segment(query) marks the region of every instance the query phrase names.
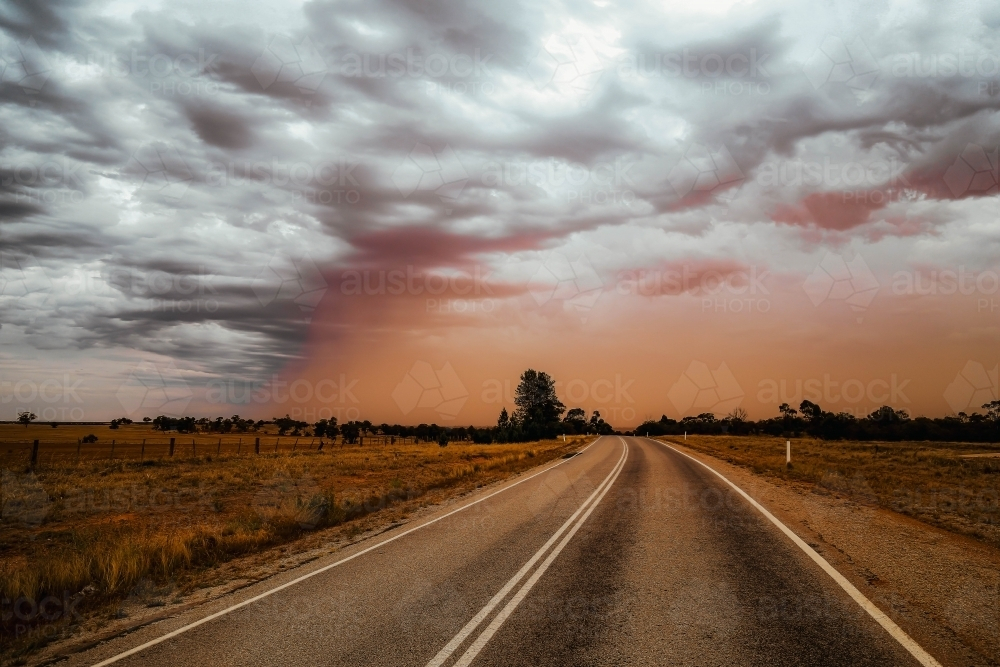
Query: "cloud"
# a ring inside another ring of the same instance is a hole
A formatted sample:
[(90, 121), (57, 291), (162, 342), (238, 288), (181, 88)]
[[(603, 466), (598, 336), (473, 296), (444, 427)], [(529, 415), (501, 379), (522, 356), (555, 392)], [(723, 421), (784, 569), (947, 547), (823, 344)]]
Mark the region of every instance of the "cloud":
[[(863, 254), (875, 275), (889, 271), (923, 242), (954, 258), (987, 262), (996, 243), (990, 232), (1000, 133), (993, 76), (907, 75), (910, 54), (990, 53), (991, 15), (904, 12), (872, 24), (862, 2), (834, 11), (769, 0), (712, 13), (700, 6), (667, 16), (654, 2), (630, 8), (502, 5), (487, 2), (319, 1), (275, 12), (269, 5), (203, 4), (184, 12), (120, 4), (98, 9), (81, 2), (37, 3), (15, 0), (0, 8), (0, 46), (5, 50), (34, 42), (47, 65), (42, 78), (0, 77), (0, 243), (4, 252), (34, 257), (53, 285), (49, 298), (29, 321), (7, 308), (2, 333), (18, 353), (57, 349), (98, 360), (125, 351), (173, 358), (178, 369), (218, 376), (265, 374), (308, 361), (311, 340), (368, 335), (362, 310), (408, 331), (446, 326), (440, 312), (420, 312), (418, 303), (351, 301), (335, 293), (337, 274), (350, 269), (468, 270), (475, 265), (496, 275), (495, 294), (529, 332), (554, 310), (534, 303), (527, 284), (546, 256), (585, 257), (607, 293), (618, 271), (691, 266), (731, 272), (766, 266), (808, 276), (818, 246), (872, 245)], [(309, 259), (330, 287), (306, 314), (294, 299), (261, 299), (252, 285), (274, 256)], [(588, 323), (615, 309), (613, 297), (588, 302)], [(793, 179), (795, 165), (819, 165), (819, 180)], [(857, 185), (823, 171), (829, 166), (866, 175)], [(879, 179), (881, 164), (891, 164), (889, 181)], [(335, 326), (346, 313), (356, 325)]]

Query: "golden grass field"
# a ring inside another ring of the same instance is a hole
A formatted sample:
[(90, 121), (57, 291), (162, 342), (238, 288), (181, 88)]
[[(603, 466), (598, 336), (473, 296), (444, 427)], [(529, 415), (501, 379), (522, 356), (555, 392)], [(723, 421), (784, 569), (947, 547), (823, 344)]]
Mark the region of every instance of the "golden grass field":
[(658, 439), (678, 443), (764, 475), (810, 485), (814, 492), (837, 494), (862, 503), (884, 507), (951, 531), (970, 536), (1000, 548), (1000, 458), (981, 455), (1000, 451), (1000, 445), (932, 442), (876, 442), (830, 441), (802, 438), (792, 440), (792, 466), (786, 467), (786, 439), (760, 436), (688, 436), (686, 442), (682, 436), (667, 436)]
[[(267, 425), (259, 432), (226, 434), (159, 432), (144, 424), (123, 425), (113, 430), (107, 425), (60, 424), (56, 429), (47, 424), (34, 423), (26, 426), (0, 423), (0, 465), (11, 467), (29, 463), (33, 440), (39, 440), (39, 464), (43, 466), (50, 462), (72, 460), (94, 460), (112, 458), (140, 459), (144, 457), (155, 458), (168, 455), (170, 439), (175, 441), (174, 456), (181, 457), (214, 454), (244, 454), (253, 452), (255, 439), (261, 439), (261, 452), (288, 452), (318, 448), (321, 439), (311, 437), (279, 436), (274, 425)], [(96, 443), (79, 443), (84, 437), (91, 434), (97, 437)], [(329, 447), (330, 439), (324, 438), (325, 445)], [(411, 438), (406, 444), (412, 444)]]
[[(51, 634), (24, 633), (26, 627), (46, 621), (38, 615), (25, 620), (32, 603), (50, 596), (63, 601), (83, 597), (73, 608), (87, 620), (114, 612), (115, 604), (143, 586), (162, 590), (164, 596), (218, 583), (221, 564), (317, 533), (347, 537), (404, 518), (410, 511), (529, 469), (581, 447), (584, 438), (523, 444), (476, 445), (454, 442), (443, 448), (434, 443), (360, 446), (328, 443), (323, 451), (305, 448), (308, 438), (300, 438), (298, 449), (273, 451), (274, 437), (258, 456), (245, 443), (239, 456), (235, 452), (236, 436), (226, 438), (218, 455), (218, 436), (197, 437), (197, 457), (190, 452), (190, 436), (174, 436), (188, 445), (183, 456), (179, 445), (173, 458), (148, 446), (144, 461), (135, 456), (111, 459), (95, 451), (76, 462), (76, 440), (70, 428), (59, 428), (67, 436), (61, 449), (53, 445), (32, 472), (12, 450), (15, 466), (4, 462), (0, 487), (0, 598), (7, 600), (1, 630), (7, 655), (25, 655), (51, 639)], [(11, 619), (11, 601), (24, 600), (23, 612)], [(21, 431), (39, 432), (42, 427), (33, 426)], [(118, 439), (129, 430), (118, 429)]]

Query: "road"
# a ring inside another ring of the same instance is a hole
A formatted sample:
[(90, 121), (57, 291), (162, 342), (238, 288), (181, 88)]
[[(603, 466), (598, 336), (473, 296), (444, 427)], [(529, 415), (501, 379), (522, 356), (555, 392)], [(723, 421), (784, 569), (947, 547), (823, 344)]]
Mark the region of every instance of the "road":
[[(300, 568), (166, 621), (156, 623), (72, 657), (68, 664), (165, 665), (453, 665), (916, 665), (921, 664), (793, 541), (723, 480), (694, 461), (650, 439), (603, 437), (577, 455), (520, 477)], [(268, 595), (274, 588), (311, 573), (309, 577)], [(216, 613), (221, 614), (192, 628), (186, 626)]]

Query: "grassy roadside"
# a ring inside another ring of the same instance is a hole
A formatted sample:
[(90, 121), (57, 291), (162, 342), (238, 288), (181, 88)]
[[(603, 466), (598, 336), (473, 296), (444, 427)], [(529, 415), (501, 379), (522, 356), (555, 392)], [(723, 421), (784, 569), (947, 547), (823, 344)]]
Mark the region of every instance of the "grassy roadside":
[(404, 517), (410, 511), (543, 464), (583, 445), (583, 439), (522, 444), (472, 445), (339, 446), (325, 450), (275, 454), (203, 456), (180, 459), (69, 461), (32, 471), (3, 469), (0, 498), (0, 660), (17, 662), (54, 640), (67, 637), (84, 624), (114, 618), (123, 600), (141, 595), (151, 598), (150, 606), (164, 604), (175, 595), (220, 583), (222, 565), (276, 546), (296, 543), (309, 536), (348, 537)]
[(785, 466), (786, 439), (761, 436), (689, 436), (686, 441), (681, 437), (669, 436), (658, 439), (676, 443), (751, 470), (757, 474), (809, 485), (813, 492), (832, 494), (862, 503), (884, 507), (947, 530), (972, 537), (1000, 548), (1000, 458), (965, 456), (1000, 450), (1000, 446), (964, 443), (828, 441), (802, 438), (792, 440), (792, 466)]

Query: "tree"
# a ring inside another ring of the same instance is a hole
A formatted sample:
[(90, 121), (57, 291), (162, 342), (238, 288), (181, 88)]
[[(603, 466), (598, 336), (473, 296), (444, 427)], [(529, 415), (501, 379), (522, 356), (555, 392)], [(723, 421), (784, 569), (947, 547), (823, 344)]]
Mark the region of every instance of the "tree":
[(568, 410), (562, 422), (562, 431), (571, 434), (581, 434), (586, 432), (588, 424), (585, 410), (581, 408), (573, 408)]
[(361, 433), (361, 424), (355, 421), (351, 421), (346, 423), (340, 428), (340, 432), (343, 437), (345, 443), (352, 444), (356, 443)]
[(740, 407), (735, 407), (725, 418), (725, 420), (734, 423), (742, 423), (747, 421), (748, 414), (746, 410)]
[(614, 432), (613, 428), (602, 418), (599, 412), (595, 410), (592, 414), (587, 428), (592, 432), (599, 435), (608, 435)]
[(987, 418), (993, 421), (1000, 421), (1000, 400), (995, 400), (981, 406), (983, 409), (987, 410)]
[(790, 407), (788, 403), (782, 403), (778, 408), (783, 418), (788, 419), (794, 418), (799, 412), (795, 409)]
[(314, 426), (314, 436), (322, 438), (323, 437), (335, 438), (339, 432), (339, 429), (337, 425), (337, 420), (334, 416), (329, 419), (320, 419)]
[(881, 422), (886, 424), (895, 423), (908, 420), (910, 415), (904, 410), (894, 410), (891, 406), (883, 405), (868, 415), (867, 420), (875, 422)]
[(804, 417), (811, 421), (817, 420), (822, 416), (823, 412), (820, 406), (808, 400), (803, 400), (800, 405), (799, 408)]
[(33, 421), (37, 419), (37, 415), (32, 412), (28, 411), (20, 411), (17, 416), (17, 421), (22, 424), (26, 427)]
[(528, 369), (522, 375), (518, 386), (515, 392), (515, 403), (516, 407), (514, 421), (523, 428), (528, 429), (532, 427), (543, 428), (557, 424), (565, 408), (556, 395), (555, 384), (551, 377), (546, 373)]

